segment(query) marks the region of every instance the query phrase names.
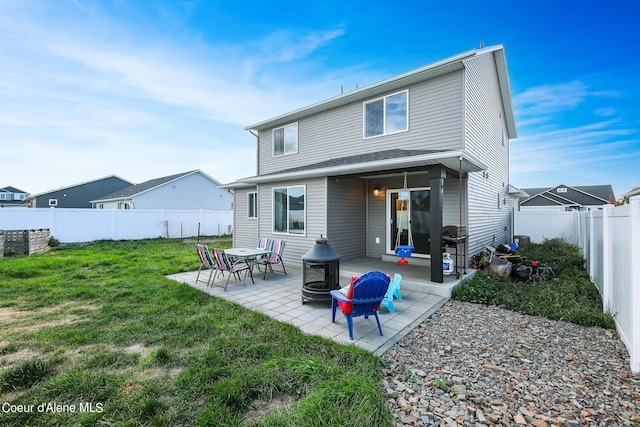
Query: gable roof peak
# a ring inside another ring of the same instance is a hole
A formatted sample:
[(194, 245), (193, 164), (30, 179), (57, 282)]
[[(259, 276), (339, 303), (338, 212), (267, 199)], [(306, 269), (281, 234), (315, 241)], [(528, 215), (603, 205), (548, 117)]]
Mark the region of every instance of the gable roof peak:
[(396, 90), (400, 90), (410, 85), (427, 80), (465, 68), (465, 62), (479, 56), (490, 54), (494, 56), (502, 101), (504, 105), (505, 117), (509, 138), (516, 138), (517, 134), (510, 90), (510, 86), (503, 44), (499, 44), (478, 49), (474, 49), (454, 55), (402, 74), (333, 97), (246, 127), (245, 130), (262, 130), (291, 123), (305, 117), (355, 102), (360, 102)]

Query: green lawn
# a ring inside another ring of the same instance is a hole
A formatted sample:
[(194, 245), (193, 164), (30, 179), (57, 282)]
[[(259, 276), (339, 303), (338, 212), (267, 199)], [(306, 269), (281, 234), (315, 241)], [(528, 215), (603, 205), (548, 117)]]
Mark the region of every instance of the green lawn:
[[(218, 426), (286, 426), (325, 425), (384, 426), (393, 424), (382, 389), (379, 357), (353, 346), (343, 346), (318, 337), (304, 335), (294, 327), (164, 278), (168, 274), (197, 269), (199, 265), (193, 243), (167, 240), (111, 241), (53, 249), (43, 255), (6, 257), (0, 264), (0, 426), (140, 425), (167, 426), (213, 425)], [(210, 246), (229, 247), (230, 241), (207, 242)]]

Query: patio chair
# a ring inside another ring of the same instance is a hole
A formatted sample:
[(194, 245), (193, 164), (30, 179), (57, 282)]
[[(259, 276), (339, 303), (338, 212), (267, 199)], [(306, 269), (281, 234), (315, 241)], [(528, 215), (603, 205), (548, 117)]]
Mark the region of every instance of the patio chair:
[[(196, 280), (196, 284), (199, 281), (207, 284), (208, 285), (210, 284), (213, 273), (216, 268), (216, 264), (211, 258), (209, 250), (207, 246), (202, 244), (196, 244), (195, 247), (201, 262), (201, 263)], [(200, 281), (199, 277), (202, 270), (211, 270), (208, 280), (204, 281), (204, 280)]]
[[(257, 249), (266, 250), (271, 250), (272, 242), (272, 240), (267, 238), (259, 238), (258, 242), (256, 246)], [(265, 257), (263, 255), (256, 257), (256, 263), (257, 263)]]
[(269, 240), (264, 249), (271, 250), (271, 255), (263, 257), (256, 260), (257, 263), (262, 265), (266, 268), (268, 267), (270, 272), (273, 273), (273, 265), (280, 264), (282, 267), (282, 272), (287, 275), (286, 270), (282, 259), (282, 255), (285, 244), (284, 240), (273, 239), (275, 240)]
[[(244, 271), (243, 285), (246, 283), (246, 277), (251, 268), (244, 260), (239, 259), (234, 262), (233, 263), (222, 249), (214, 248), (212, 251), (217, 267), (218, 272), (215, 274), (212, 284), (213, 286), (223, 287), (226, 292), (231, 277), (234, 276), (240, 281), (240, 272)], [(224, 278), (224, 271), (229, 273), (225, 285), (216, 285), (215, 281), (219, 273), (222, 274)], [(253, 284), (253, 276), (251, 276), (252, 282)]]
[(378, 271), (373, 271), (365, 274), (353, 281), (350, 286), (346, 295), (340, 290), (332, 290), (330, 293), (332, 297), (332, 322), (335, 322), (335, 317), (338, 306), (347, 320), (350, 339), (353, 340), (353, 317), (364, 316), (366, 320), (371, 315), (375, 316), (380, 335), (383, 336), (378, 314), (381, 302), (385, 295), (389, 287), (390, 279), (386, 274)]
[(398, 299), (403, 299), (400, 290), (400, 285), (402, 280), (402, 276), (400, 274), (396, 273), (393, 278), (389, 285), (388, 289), (380, 305), (387, 308), (390, 313), (395, 311), (394, 307), (393, 302), (394, 297)]
[(271, 244), (270, 239), (266, 238), (259, 238), (256, 248), (265, 250), (269, 248)]

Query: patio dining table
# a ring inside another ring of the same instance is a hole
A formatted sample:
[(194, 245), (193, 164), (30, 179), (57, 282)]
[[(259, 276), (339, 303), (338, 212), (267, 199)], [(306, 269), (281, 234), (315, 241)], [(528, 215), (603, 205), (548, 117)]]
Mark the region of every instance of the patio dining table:
[(262, 249), (252, 248), (232, 248), (224, 251), (230, 257), (237, 259), (241, 259), (245, 261), (249, 267), (249, 272), (253, 281), (253, 276), (252, 272), (254, 267), (263, 274), (263, 279), (267, 280), (267, 268), (261, 269), (257, 261), (261, 257), (270, 255), (271, 251)]

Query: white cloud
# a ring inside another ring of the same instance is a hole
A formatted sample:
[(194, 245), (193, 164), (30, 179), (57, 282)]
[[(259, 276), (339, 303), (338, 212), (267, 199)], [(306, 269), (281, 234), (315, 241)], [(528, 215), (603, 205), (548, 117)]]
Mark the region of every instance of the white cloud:
[[(170, 10), (160, 11), (173, 31), (184, 31), (175, 39), (158, 33), (146, 34), (144, 23), (115, 22), (101, 10), (99, 4), (79, 2), (62, 9), (46, 3), (0, 2), (0, 31), (3, 35), (0, 65), (0, 123), (3, 127), (2, 144), (7, 166), (3, 168), (4, 185), (15, 185), (29, 192), (37, 192), (113, 174), (138, 182), (164, 175), (199, 168), (220, 181), (229, 182), (255, 173), (255, 138), (243, 130), (245, 126), (326, 98), (328, 93), (337, 94), (341, 72), (324, 73), (313, 54), (344, 34), (343, 27), (297, 32), (282, 30), (242, 44), (204, 43), (202, 35), (182, 29), (183, 19)], [(40, 174), (26, 174), (20, 164), (26, 157)], [(315, 78), (305, 77), (311, 69)]]
[(525, 117), (532, 115), (537, 116), (543, 114), (551, 114), (558, 111), (562, 111), (573, 108), (582, 103), (589, 94), (585, 85), (579, 81), (573, 81), (567, 83), (539, 86), (528, 89), (521, 93), (514, 96), (513, 101), (518, 112)]

